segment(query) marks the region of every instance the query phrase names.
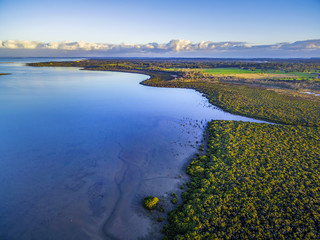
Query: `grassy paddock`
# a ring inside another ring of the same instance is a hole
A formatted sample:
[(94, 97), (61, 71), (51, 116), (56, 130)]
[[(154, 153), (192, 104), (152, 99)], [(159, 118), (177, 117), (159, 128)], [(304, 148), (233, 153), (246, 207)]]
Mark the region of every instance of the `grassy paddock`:
[(255, 77), (260, 78), (264, 77), (279, 78), (289, 78), (287, 79), (293, 78), (297, 79), (308, 78), (315, 78), (315, 75), (313, 74), (301, 72), (287, 72), (283, 71), (271, 70), (269, 69), (264, 71), (261, 69), (256, 69), (252, 71), (252, 70), (237, 68), (212, 68), (210, 69), (202, 69), (198, 70), (201, 71), (205, 73), (216, 75), (233, 75), (240, 76), (241, 78), (241, 74), (244, 74), (244, 76), (253, 75), (250, 77)]
[(168, 68), (167, 71), (175, 71), (182, 72), (191, 71), (204, 73), (213, 76), (223, 77), (227, 76), (231, 77), (251, 79), (271, 79), (294, 80), (306, 80), (304, 79), (320, 80), (313, 74), (306, 72), (288, 72), (281, 70), (276, 70), (268, 69), (264, 70), (260, 69), (256, 69), (252, 70), (240, 68)]

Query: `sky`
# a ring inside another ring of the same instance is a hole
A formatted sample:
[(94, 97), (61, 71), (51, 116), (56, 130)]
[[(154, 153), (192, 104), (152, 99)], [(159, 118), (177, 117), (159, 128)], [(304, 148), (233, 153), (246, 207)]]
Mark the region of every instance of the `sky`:
[[(320, 39), (320, 0), (254, 0), (199, 0), (195, 1), (185, 0), (164, 0), (160, 1), (140, 0), (135, 1), (119, 0), (115, 1), (103, 0), (63, 0), (48, 1), (30, 0), (0, 0), (0, 56), (20, 54), (31, 55), (43, 54), (72, 55), (99, 55), (114, 56), (118, 55), (131, 56), (150, 55), (171, 56), (208, 56), (219, 57), (232, 55), (237, 56), (282, 56), (320, 56), (320, 46), (319, 41), (314, 42), (305, 49), (298, 50), (278, 49), (278, 52), (270, 51), (270, 46), (277, 46), (284, 42), (292, 44), (296, 42)], [(216, 44), (230, 42), (233, 47), (238, 42), (236, 49), (225, 48), (222, 50), (215, 47), (209, 49), (179, 48), (169, 48), (165, 51), (140, 51), (135, 46), (145, 46), (149, 43), (169, 44), (173, 41), (188, 42), (192, 45), (208, 42)], [(78, 48), (70, 49), (54, 49), (53, 43), (60, 44), (67, 43), (107, 44), (114, 47), (112, 51), (106, 49), (100, 50)], [(34, 48), (30, 48), (30, 41), (43, 43)], [(22, 40), (25, 44), (21, 45)], [(48, 49), (47, 45), (52, 46)]]

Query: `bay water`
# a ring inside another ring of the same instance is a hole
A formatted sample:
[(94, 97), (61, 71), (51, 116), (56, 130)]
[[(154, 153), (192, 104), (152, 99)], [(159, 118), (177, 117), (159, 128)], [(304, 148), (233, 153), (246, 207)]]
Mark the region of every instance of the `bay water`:
[(227, 113), (212, 105), (199, 93), (193, 90), (146, 87), (138, 83), (149, 77), (145, 75), (128, 73), (88, 71), (71, 68), (27, 67), (24, 63), (54, 60), (71, 60), (69, 59), (0, 59), (0, 73), (12, 73), (0, 77), (0, 239), (78, 239), (118, 239), (159, 238), (160, 234), (154, 233), (154, 224), (141, 205), (141, 201), (146, 195), (164, 196), (178, 188), (185, 177), (184, 168), (201, 143), (206, 122), (214, 119), (227, 120), (260, 121)]

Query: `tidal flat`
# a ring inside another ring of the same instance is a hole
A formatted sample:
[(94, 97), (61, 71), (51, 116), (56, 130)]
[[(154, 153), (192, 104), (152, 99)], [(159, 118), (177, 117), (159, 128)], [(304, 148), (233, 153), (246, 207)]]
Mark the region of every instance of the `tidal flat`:
[[(154, 228), (153, 222), (143, 212), (141, 201), (146, 195), (156, 195), (160, 197), (179, 188), (184, 176), (184, 167), (200, 145), (206, 123), (212, 119), (254, 121), (260, 121), (227, 113), (213, 106), (199, 93), (193, 90), (157, 88), (138, 84), (149, 76), (139, 74), (112, 72), (80, 71), (76, 68), (36, 68), (24, 66), (21, 59), (9, 62), (0, 64), (0, 72), (9, 72), (13, 74), (1, 76), (0, 89), (0, 160), (0, 179), (2, 186), (0, 192), (1, 213), (0, 225), (0, 238), (6, 239), (136, 239), (150, 236)], [(44, 59), (32, 59), (36, 62)]]

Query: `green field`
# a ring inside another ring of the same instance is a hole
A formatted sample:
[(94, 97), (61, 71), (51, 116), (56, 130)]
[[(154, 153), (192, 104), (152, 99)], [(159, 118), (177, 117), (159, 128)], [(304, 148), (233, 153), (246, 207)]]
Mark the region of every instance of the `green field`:
[[(182, 71), (189, 70), (200, 71), (204, 73), (215, 75), (231, 75), (238, 76), (240, 77), (242, 73), (243, 75), (248, 74), (252, 75), (252, 77), (261, 77), (263, 73), (266, 74), (273, 74), (266, 77), (271, 77), (276, 78), (276, 74), (277, 75), (282, 78), (289, 79), (295, 78), (295, 80), (300, 80), (306, 78), (316, 78), (316, 75), (314, 74), (309, 73), (305, 72), (288, 72), (281, 70), (276, 70), (268, 69), (264, 70), (260, 69), (254, 69), (254, 70), (238, 68), (168, 68), (165, 70), (170, 71)], [(287, 74), (287, 78), (286, 77)]]
[[(210, 74), (222, 75), (235, 74), (257, 74), (262, 73), (264, 72), (260, 69), (250, 70), (246, 69), (234, 68), (211, 68), (209, 69), (200, 69), (200, 71)], [(294, 75), (298, 77), (305, 78), (312, 78), (316, 76), (314, 75), (309, 73), (299, 72), (289, 72), (281, 71), (269, 70), (265, 70), (265, 73), (272, 74), (279, 74)]]
[[(244, 74), (253, 73), (251, 74), (257, 73), (261, 73), (263, 72), (259, 69), (257, 69), (253, 71), (247, 69), (233, 68), (211, 68), (209, 69), (200, 69), (200, 71), (202, 71), (206, 73), (213, 74), (221, 75), (226, 74)], [(272, 70), (268, 70), (265, 72), (270, 73), (274, 73), (274, 71)]]

